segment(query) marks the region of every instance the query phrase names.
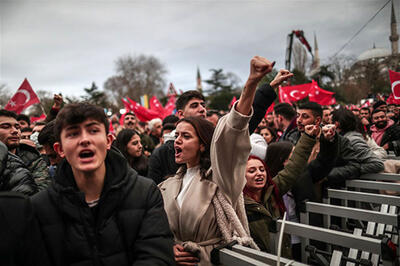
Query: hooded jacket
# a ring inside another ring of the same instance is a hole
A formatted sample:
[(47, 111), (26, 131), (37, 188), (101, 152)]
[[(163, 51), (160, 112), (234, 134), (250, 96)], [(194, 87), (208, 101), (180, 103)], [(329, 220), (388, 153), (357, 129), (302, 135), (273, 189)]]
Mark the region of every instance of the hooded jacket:
[(48, 189), (37, 194), (33, 199), (33, 203), (52, 265), (72, 265), (76, 266), (87, 265), (169, 265), (174, 263), (172, 250), (173, 242), (173, 237), (168, 225), (161, 195), (155, 184), (151, 180), (138, 176), (137, 172), (130, 168), (121, 154), (113, 150), (109, 150), (105, 159), (106, 167), (106, 175), (102, 192), (97, 206), (90, 208), (86, 202), (84, 193), (77, 189), (71, 167), (66, 160), (60, 163), (55, 179)]
[(13, 191), (21, 193), (30, 196), (37, 192), (37, 186), (34, 181), (30, 172), (25, 166), (24, 162), (17, 156), (8, 151), (7, 146), (0, 141), (0, 191)]

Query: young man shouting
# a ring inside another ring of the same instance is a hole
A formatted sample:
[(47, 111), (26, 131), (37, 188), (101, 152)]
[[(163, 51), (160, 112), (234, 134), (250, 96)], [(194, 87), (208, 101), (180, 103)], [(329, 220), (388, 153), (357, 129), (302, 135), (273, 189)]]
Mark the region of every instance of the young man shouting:
[(36, 195), (33, 200), (35, 210), (52, 265), (165, 265), (174, 264), (172, 250), (173, 240), (163, 206), (161, 194), (153, 182), (138, 175), (134, 170), (130, 168), (122, 155), (111, 148), (112, 137), (108, 133), (108, 121), (102, 109), (89, 104), (72, 104), (63, 108), (57, 116), (54, 129), (56, 140), (54, 149), (64, 160), (59, 164), (54, 181), (48, 189)]

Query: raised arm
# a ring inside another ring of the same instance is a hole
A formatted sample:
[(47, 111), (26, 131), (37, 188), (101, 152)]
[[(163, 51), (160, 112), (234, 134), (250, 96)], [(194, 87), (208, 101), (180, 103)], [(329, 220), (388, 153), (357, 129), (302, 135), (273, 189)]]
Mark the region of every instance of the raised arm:
[(275, 91), (283, 81), (284, 82), (294, 75), (289, 70), (281, 69), (272, 81), (268, 85), (267, 83), (260, 86), (259, 87), (255, 94), (255, 98), (252, 105), (253, 109), (253, 115), (249, 123), (249, 133), (252, 134), (255, 130), (262, 119), (265, 115), (267, 110), (277, 97)]
[(213, 173), (213, 180), (226, 196), (231, 203), (235, 204), (245, 184), (245, 171), (247, 159), (251, 148), (249, 138), (248, 123), (251, 117), (252, 105), (257, 85), (263, 76), (273, 69), (273, 63), (264, 58), (256, 56), (252, 58), (250, 66), (250, 74), (242, 93), (239, 102), (235, 103), (229, 114), (221, 118), (216, 128), (214, 133), (210, 151), (211, 161)]

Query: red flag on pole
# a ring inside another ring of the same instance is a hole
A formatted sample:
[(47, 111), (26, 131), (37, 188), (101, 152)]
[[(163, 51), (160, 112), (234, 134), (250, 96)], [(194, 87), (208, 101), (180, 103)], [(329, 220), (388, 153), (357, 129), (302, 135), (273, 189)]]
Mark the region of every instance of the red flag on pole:
[(159, 101), (156, 97), (157, 96), (153, 96), (150, 100), (150, 110), (152, 110), (156, 112), (159, 116), (161, 118), (163, 118), (165, 110), (164, 109)]
[(128, 97), (127, 98), (133, 107), (132, 111), (134, 112), (137, 118), (141, 121), (146, 122), (152, 119), (157, 118), (158, 118), (158, 114), (155, 111), (151, 110), (145, 108)]
[(31, 105), (35, 104), (36, 103), (40, 103), (39, 99), (33, 90), (27, 79), (25, 78), (23, 82), (17, 91), (7, 104), (4, 109), (11, 111), (13, 111), (19, 114), (25, 109)]
[(390, 70), (389, 71), (389, 76), (391, 83), (391, 88), (393, 95), (394, 99), (396, 100), (400, 99), (400, 73)]
[(335, 104), (336, 102), (336, 100), (332, 100), (334, 92), (331, 92), (323, 89), (318, 86), (317, 82), (316, 82), (313, 80), (311, 84), (312, 84), (310, 91), (308, 96), (310, 101), (315, 102), (321, 105), (328, 105)]
[(124, 98), (121, 99), (124, 105), (124, 107), (126, 110), (126, 112), (128, 112), (132, 110), (133, 110), (133, 106), (131, 106), (131, 104)]
[(164, 113), (165, 117), (172, 114), (176, 107), (175, 104), (176, 99), (175, 96), (170, 96), (168, 101), (166, 105), (164, 107), (165, 112)]
[(280, 100), (282, 102), (289, 102), (287, 103), (298, 101), (302, 99), (306, 98), (309, 93), (310, 87), (312, 83), (306, 83), (308, 84), (303, 84), (299, 85), (282, 87), (279, 88)]

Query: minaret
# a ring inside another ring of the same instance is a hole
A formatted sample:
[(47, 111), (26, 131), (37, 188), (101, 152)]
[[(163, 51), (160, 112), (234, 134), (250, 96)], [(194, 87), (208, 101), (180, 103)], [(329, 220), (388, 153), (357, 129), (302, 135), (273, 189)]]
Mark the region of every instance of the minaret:
[(314, 34), (314, 54), (313, 61), (310, 68), (310, 75), (312, 75), (316, 73), (320, 70), (320, 60), (318, 46), (315, 31)]
[(393, 0), (392, 0), (391, 19), (391, 34), (389, 37), (390, 42), (391, 40), (392, 55), (398, 54), (398, 44), (399, 36), (397, 33), (397, 28), (396, 19), (395, 15), (394, 8)]
[(318, 69), (320, 66), (320, 60), (318, 47), (317, 42), (316, 35), (314, 32), (314, 68)]

